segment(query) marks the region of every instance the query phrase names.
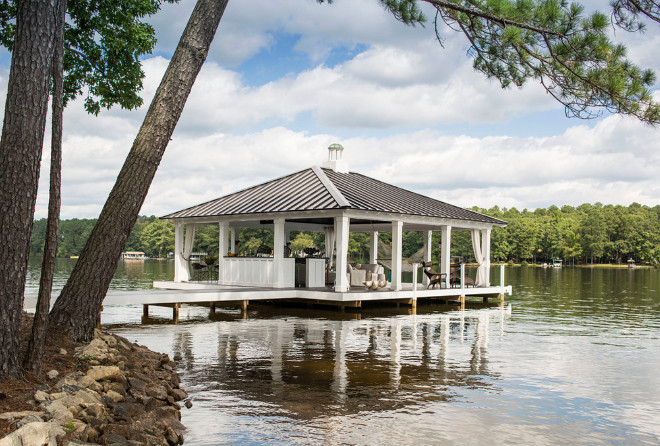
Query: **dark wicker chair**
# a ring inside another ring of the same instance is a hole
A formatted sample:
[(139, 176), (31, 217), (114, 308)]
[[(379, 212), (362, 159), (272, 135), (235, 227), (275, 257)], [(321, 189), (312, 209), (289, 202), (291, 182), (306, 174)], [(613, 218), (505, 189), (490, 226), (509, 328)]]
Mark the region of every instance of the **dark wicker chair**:
[(431, 269), (431, 265), (423, 261), (422, 264), (424, 274), (428, 277), (429, 281), (427, 288), (431, 287), (435, 288), (435, 286), (439, 284), (441, 288), (443, 281), (447, 274), (439, 273)]
[[(451, 272), (450, 277), (450, 285), (453, 289), (454, 286), (460, 286), (461, 279), (460, 278), (460, 270), (455, 270)], [(466, 287), (470, 286), (475, 287), (475, 283), (474, 280), (466, 275), (464, 278)]]

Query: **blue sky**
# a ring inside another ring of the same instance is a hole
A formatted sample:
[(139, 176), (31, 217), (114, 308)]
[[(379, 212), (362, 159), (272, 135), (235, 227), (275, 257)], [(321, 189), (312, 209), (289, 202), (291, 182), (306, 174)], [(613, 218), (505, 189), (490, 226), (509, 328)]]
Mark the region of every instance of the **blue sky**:
[[(660, 187), (656, 179), (660, 166), (660, 140), (657, 131), (628, 118), (606, 115), (592, 122), (565, 118), (563, 108), (532, 81), (520, 89), (505, 90), (472, 69), (463, 36), (443, 28), (444, 49), (436, 42), (432, 26), (409, 28), (390, 17), (375, 0), (337, 0), (331, 5), (320, 5), (314, 0), (230, 0), (206, 63), (201, 72), (141, 212), (161, 215), (226, 194), (238, 189), (324, 162), (329, 143), (343, 143), (351, 169), (447, 202), (467, 206), (532, 208), (588, 202), (627, 204), (635, 201), (651, 205), (660, 204)], [(142, 61), (146, 73), (143, 108), (133, 111), (114, 109), (92, 118), (84, 113), (81, 102), (70, 104), (65, 113), (65, 123), (62, 218), (97, 216), (123, 162), (195, 2), (184, 0), (168, 6), (149, 20), (157, 30), (158, 44), (153, 54)], [(659, 71), (660, 28), (651, 24), (646, 35), (627, 35), (618, 30), (616, 38), (626, 41), (631, 59), (640, 65)], [(46, 216), (48, 171), (44, 163), (36, 217)], [(1, 93), (4, 101), (9, 61), (6, 53), (0, 53)]]

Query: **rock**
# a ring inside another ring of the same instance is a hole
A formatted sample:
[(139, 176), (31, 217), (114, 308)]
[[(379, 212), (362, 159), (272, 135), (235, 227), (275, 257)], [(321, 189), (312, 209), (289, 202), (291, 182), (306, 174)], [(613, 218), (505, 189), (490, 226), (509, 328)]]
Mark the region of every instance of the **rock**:
[(46, 384), (42, 385), (40, 385), (35, 388), (35, 390), (39, 390), (47, 392), (50, 390), (50, 387)]
[(178, 353), (176, 353), (173, 358), (174, 361), (178, 361), (182, 360), (182, 355)]
[(16, 423), (16, 426), (19, 428), (27, 424), (34, 422), (41, 422), (45, 421), (40, 417), (35, 415), (28, 415)]
[(102, 335), (101, 338), (107, 345), (112, 347), (117, 346), (118, 343), (116, 338), (114, 336), (110, 335)]
[(96, 380), (89, 375), (86, 375), (77, 380), (77, 385), (84, 388), (88, 388), (94, 383), (96, 383)]
[(35, 393), (34, 397), (35, 401), (39, 402), (39, 403), (43, 402), (47, 400), (49, 395), (45, 392), (40, 390), (37, 390)]
[(127, 444), (127, 439), (124, 437), (120, 435), (112, 434), (105, 434), (101, 436), (99, 440), (99, 444), (105, 445), (118, 444)]
[(117, 377), (120, 373), (120, 369), (116, 366), (95, 366), (88, 369), (87, 375), (96, 381), (100, 381), (106, 379), (111, 379)]
[(110, 398), (115, 402), (119, 402), (123, 400), (123, 396), (117, 392), (113, 390), (108, 390), (106, 394), (109, 398)]
[(62, 400), (55, 401), (45, 402), (41, 405), (51, 417), (60, 424), (65, 425), (69, 421), (73, 419), (73, 415), (67, 406), (63, 405)]
[(11, 422), (15, 420), (30, 416), (34, 416), (41, 417), (44, 415), (44, 412), (32, 411), (21, 411), (19, 412), (7, 412), (0, 414), (0, 420), (7, 421)]
[(47, 377), (52, 380), (56, 378), (59, 374), (58, 371), (53, 369), (54, 370), (50, 370), (47, 374)]
[(146, 393), (149, 396), (156, 398), (160, 400), (167, 400), (168, 395), (166, 390), (164, 386), (154, 386), (147, 388)]
[(143, 381), (139, 379), (130, 377), (132, 378), (128, 378), (128, 381), (131, 387), (138, 390), (142, 391), (146, 391), (147, 384)]
[(186, 408), (190, 409), (193, 405), (192, 401), (190, 400), (192, 399), (186, 399), (184, 403)]
[(63, 348), (60, 348), (59, 353), (61, 355), (67, 355), (68, 351)]
[(0, 446), (30, 445), (39, 446), (57, 446), (57, 438), (65, 435), (64, 431), (58, 424), (49, 422), (33, 422), (23, 426), (0, 440)]
[(175, 445), (179, 444), (179, 437), (175, 431), (171, 428), (167, 427), (165, 435), (165, 438), (170, 445)]
[(188, 394), (182, 389), (172, 389), (172, 390), (168, 392), (175, 400), (176, 401), (185, 400), (188, 396)]
[(83, 410), (82, 415), (88, 417), (92, 418), (90, 417), (98, 418), (104, 415), (105, 411), (104, 407), (106, 407), (102, 404), (90, 404)]
[(63, 443), (63, 446), (89, 446), (87, 445), (97, 446), (98, 443), (94, 442), (90, 443), (91, 442), (73, 441), (65, 441), (67, 442)]

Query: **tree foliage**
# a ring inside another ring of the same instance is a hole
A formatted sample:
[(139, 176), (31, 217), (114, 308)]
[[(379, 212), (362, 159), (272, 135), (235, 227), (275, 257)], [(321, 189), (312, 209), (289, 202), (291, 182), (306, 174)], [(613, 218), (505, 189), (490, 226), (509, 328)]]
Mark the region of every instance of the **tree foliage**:
[[(462, 33), (470, 44), (468, 53), (474, 60), (474, 68), (488, 77), (497, 79), (503, 88), (514, 86), (521, 87), (530, 79), (539, 82), (548, 93), (563, 105), (567, 117), (596, 118), (605, 111), (633, 116), (651, 125), (660, 123), (660, 104), (653, 99), (650, 89), (655, 83), (654, 71), (641, 69), (626, 59), (626, 48), (609, 38), (610, 22), (606, 14), (598, 11), (585, 16), (583, 6), (563, 0), (378, 0), (398, 20), (408, 25), (424, 24), (427, 20), (419, 4), (424, 3), (431, 6), (435, 12), (434, 27), (438, 41), (442, 44), (445, 27)], [(612, 5), (613, 22), (621, 28), (632, 31), (642, 30), (641, 16), (658, 21), (659, 6), (655, 1), (617, 0)], [(321, 3), (333, 0), (317, 0)]]
[[(162, 0), (121, 0), (115, 1), (67, 0), (67, 20), (65, 25), (64, 84), (65, 104), (81, 95), (85, 95), (85, 109), (91, 113), (98, 114), (101, 108), (109, 108), (116, 104), (127, 109), (134, 109), (142, 105), (143, 101), (139, 95), (144, 77), (139, 58), (151, 52), (156, 41), (153, 27), (142, 20), (147, 16), (154, 14), (160, 9)], [(15, 31), (16, 4), (15, 0), (0, 1), (0, 43), (12, 51)], [(165, 0), (172, 3), (177, 0)]]
[[(491, 258), (495, 261), (517, 260), (546, 261), (557, 258), (576, 263), (621, 263), (631, 258), (638, 262), (649, 262), (660, 258), (660, 206), (650, 207), (634, 203), (629, 206), (596, 204), (541, 208), (532, 211), (494, 207), (489, 209), (474, 207), (472, 210), (509, 222), (506, 228), (493, 228), (491, 236)], [(154, 216), (140, 216), (124, 248), (129, 251), (143, 251), (150, 257), (165, 257), (174, 250), (174, 224), (168, 220), (161, 220)], [(62, 220), (60, 225), (58, 255), (64, 257), (79, 254), (96, 220), (90, 219)], [(256, 255), (258, 247), (264, 244), (273, 248), (273, 229), (240, 228), (237, 238), (239, 255)], [(192, 251), (212, 254), (218, 251), (218, 225), (202, 225), (197, 227)], [(294, 252), (312, 246), (325, 251), (324, 234), (320, 232), (292, 231), (291, 236), (291, 248)], [(349, 241), (349, 260), (359, 262), (368, 262), (370, 239), (368, 233), (351, 233)], [(454, 230), (451, 236), (452, 241), (451, 254), (469, 260), (474, 257), (470, 232)], [(423, 233), (419, 231), (403, 231), (403, 258), (410, 258), (422, 248)], [(46, 219), (34, 221), (31, 255), (40, 255), (43, 245)], [(440, 255), (440, 231), (434, 231), (432, 243), (432, 258), (436, 262)], [(378, 237), (382, 245), (391, 246), (391, 232), (381, 232)], [(379, 253), (379, 257), (388, 257), (387, 252)]]

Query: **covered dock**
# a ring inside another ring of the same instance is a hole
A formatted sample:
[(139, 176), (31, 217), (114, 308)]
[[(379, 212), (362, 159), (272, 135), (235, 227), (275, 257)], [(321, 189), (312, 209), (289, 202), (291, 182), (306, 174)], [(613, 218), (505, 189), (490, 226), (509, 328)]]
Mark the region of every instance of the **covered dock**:
[[(505, 222), (406, 190), (349, 170), (343, 158), (343, 147), (337, 143), (329, 147), (328, 159), (325, 163), (170, 214), (162, 218), (173, 220), (175, 225), (175, 277), (173, 282), (155, 282), (154, 286), (168, 291), (150, 293), (155, 301), (158, 295), (162, 302), (145, 302), (146, 305), (185, 303), (193, 299), (202, 302), (217, 302), (286, 299), (331, 303), (341, 306), (357, 306), (366, 301), (409, 300), (413, 306), (418, 298), (456, 299), (461, 301), (470, 296), (502, 298), (513, 291), (504, 282), (503, 268), (497, 285), (490, 284), (490, 240), (492, 228), (506, 226)], [(353, 232), (369, 233), (370, 239), (369, 265), (375, 274), (378, 263), (378, 232), (391, 232), (390, 279), (382, 282), (377, 290), (366, 289), (365, 284), (372, 273), (368, 271), (365, 282), (355, 280), (357, 275), (348, 262), (349, 235)], [(217, 259), (217, 280), (195, 281), (191, 274), (189, 258), (192, 253), (195, 229), (199, 225), (217, 225), (219, 236)], [(432, 237), (434, 230), (441, 233), (439, 268), (440, 283), (429, 289), (427, 275), (419, 285), (417, 275), (422, 273), (418, 263), (407, 264), (402, 255), (402, 237), (404, 231), (421, 231), (423, 235), (423, 261), (430, 264), (432, 255)], [(272, 255), (267, 256), (237, 256), (237, 233), (242, 228), (266, 228), (273, 231)], [(478, 269), (475, 278), (466, 277), (464, 266), (451, 266), (451, 236), (453, 231), (470, 231)], [(323, 232), (326, 250), (321, 256), (296, 259), (288, 256), (287, 247), (292, 231)], [(412, 271), (412, 282), (404, 283), (402, 274), (405, 268)]]

